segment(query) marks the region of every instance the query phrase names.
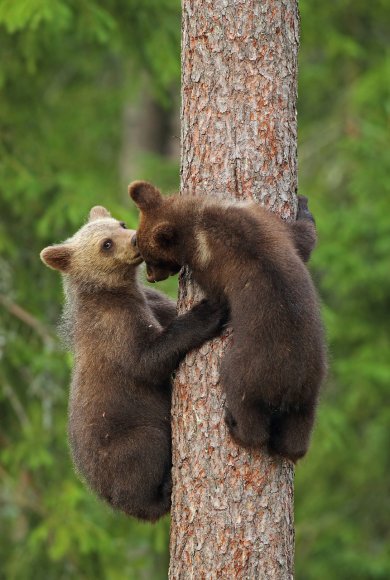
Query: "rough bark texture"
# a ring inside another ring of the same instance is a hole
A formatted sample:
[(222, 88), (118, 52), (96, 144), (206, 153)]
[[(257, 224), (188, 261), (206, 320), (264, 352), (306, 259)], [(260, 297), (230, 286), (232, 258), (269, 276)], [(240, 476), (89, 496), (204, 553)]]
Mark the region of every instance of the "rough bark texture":
[[(253, 198), (287, 218), (294, 216), (296, 184), (296, 82), (299, 20), (297, 0), (183, 0), (182, 79), (182, 194), (244, 199)], [(183, 578), (286, 579), (293, 577), (294, 536), (293, 517), (293, 467), (289, 462), (271, 458), (265, 453), (249, 453), (233, 444), (224, 426), (224, 401), (219, 382), (218, 370), (221, 358), (232, 337), (227, 334), (222, 338), (208, 343), (197, 352), (190, 353), (178, 371), (175, 382), (173, 406), (173, 474), (174, 482), (172, 516), (170, 579)], [(188, 273), (182, 278), (180, 308), (188, 308), (199, 294)]]

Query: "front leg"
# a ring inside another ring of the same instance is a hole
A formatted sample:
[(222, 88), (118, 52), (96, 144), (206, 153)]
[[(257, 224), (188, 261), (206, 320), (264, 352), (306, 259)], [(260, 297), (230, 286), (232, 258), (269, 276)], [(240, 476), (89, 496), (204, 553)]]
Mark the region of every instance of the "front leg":
[(172, 323), (158, 334), (150, 343), (146, 344), (140, 353), (137, 368), (135, 374), (139, 376), (139, 380), (153, 384), (159, 384), (172, 374), (180, 362), (189, 351), (200, 346), (206, 341), (212, 339), (220, 333), (228, 318), (228, 311), (226, 306), (203, 300), (184, 314), (176, 317)]
[(292, 235), (294, 244), (302, 260), (306, 263), (309, 259), (312, 251), (316, 245), (317, 237), (314, 217), (308, 209), (308, 201), (306, 197), (302, 196), (298, 196), (298, 208), (297, 217), (295, 222), (288, 222), (288, 226)]
[(163, 328), (167, 327), (177, 316), (176, 303), (161, 292), (155, 290), (151, 288), (145, 287), (144, 290), (147, 301), (150, 308), (152, 309), (153, 313)]

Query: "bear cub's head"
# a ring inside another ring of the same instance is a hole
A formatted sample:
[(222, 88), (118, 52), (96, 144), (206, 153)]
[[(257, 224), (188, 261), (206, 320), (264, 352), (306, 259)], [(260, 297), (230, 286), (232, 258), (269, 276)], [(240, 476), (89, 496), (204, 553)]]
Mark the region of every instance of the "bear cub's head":
[(135, 244), (135, 231), (127, 228), (125, 223), (112, 218), (109, 212), (103, 206), (96, 206), (91, 209), (88, 222), (70, 238), (63, 243), (47, 247), (40, 254), (42, 261), (48, 266), (70, 276), (74, 280), (92, 287), (104, 287), (112, 289), (126, 285), (137, 267), (143, 260), (138, 249)]
[(186, 226), (175, 216), (175, 202), (178, 198), (172, 197), (164, 198), (158, 189), (148, 182), (142, 181), (135, 181), (129, 185), (129, 194), (141, 212), (139, 225), (136, 236), (136, 243), (146, 264), (147, 278), (149, 282), (155, 282), (163, 280), (179, 272), (184, 262), (180, 252), (182, 235), (181, 229)]

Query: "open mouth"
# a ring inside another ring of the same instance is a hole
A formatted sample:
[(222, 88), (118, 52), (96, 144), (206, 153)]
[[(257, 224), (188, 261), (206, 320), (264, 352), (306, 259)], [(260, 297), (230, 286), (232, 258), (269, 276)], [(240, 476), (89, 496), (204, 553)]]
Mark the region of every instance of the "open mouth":
[(159, 282), (160, 281), (164, 280), (169, 277), (169, 272), (162, 270), (158, 268), (157, 269), (148, 265), (147, 265), (146, 269), (146, 273), (147, 281), (151, 283)]
[(176, 266), (172, 264), (172, 267), (165, 268), (153, 267), (147, 264), (146, 269), (146, 275), (147, 281), (151, 283), (158, 282), (165, 280), (170, 276), (175, 275), (180, 270), (180, 266)]

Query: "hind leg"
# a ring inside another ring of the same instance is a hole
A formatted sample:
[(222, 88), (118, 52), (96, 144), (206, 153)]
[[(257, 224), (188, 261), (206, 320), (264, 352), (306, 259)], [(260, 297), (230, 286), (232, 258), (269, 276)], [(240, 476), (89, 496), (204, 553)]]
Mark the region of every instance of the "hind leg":
[(121, 510), (128, 514), (143, 520), (155, 521), (170, 510), (172, 485), (171, 476), (171, 463), (170, 434), (169, 430), (147, 429), (140, 429), (138, 433), (134, 431), (127, 437), (123, 437), (112, 450), (110, 463), (107, 470), (109, 497), (105, 497), (113, 507)]
[(227, 407), (225, 413), (225, 422), (234, 441), (241, 446), (248, 448), (261, 448), (268, 442), (269, 438), (271, 414), (268, 410), (264, 409), (259, 405), (247, 405)]
[(292, 460), (294, 463), (304, 456), (308, 450), (310, 442), (311, 433), (313, 428), (315, 417), (315, 404), (307, 405), (298, 409), (293, 409), (283, 413), (279, 412), (273, 416), (271, 426), (271, 435), (269, 443), (269, 450), (271, 454), (277, 454)]
[(244, 363), (242, 350), (233, 347), (223, 361), (221, 368), (221, 382), (226, 393), (226, 402), (225, 421), (231, 436), (237, 444), (247, 448), (260, 448), (267, 444), (269, 437), (271, 414), (271, 410), (268, 404), (261, 398), (261, 385), (252, 377), (262, 375), (249, 364)]

